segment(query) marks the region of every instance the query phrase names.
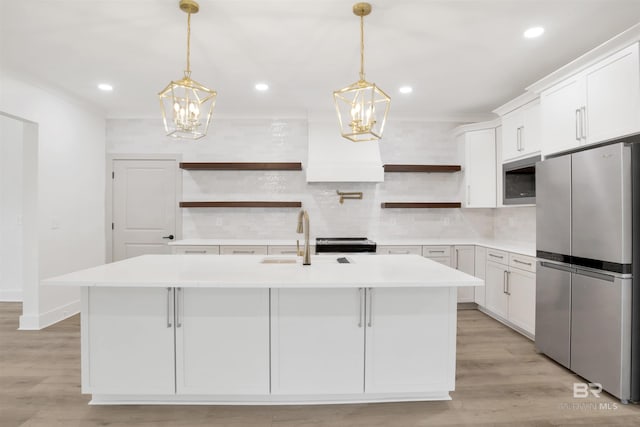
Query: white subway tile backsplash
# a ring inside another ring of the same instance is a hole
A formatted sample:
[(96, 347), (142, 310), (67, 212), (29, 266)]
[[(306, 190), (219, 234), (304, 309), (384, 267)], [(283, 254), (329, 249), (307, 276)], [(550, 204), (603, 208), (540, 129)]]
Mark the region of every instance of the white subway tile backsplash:
[[(380, 209), (380, 203), (386, 201), (461, 201), (462, 173), (386, 173), (384, 183), (306, 183), (304, 171), (180, 171), (183, 175), (183, 200), (300, 200), (310, 214), (312, 236), (365, 236), (381, 239), (428, 238), (493, 238), (495, 233), (518, 233), (523, 238), (531, 238), (530, 231), (515, 230), (514, 226), (504, 225), (497, 218), (515, 219), (518, 223), (531, 221), (531, 212), (512, 209)], [(107, 152), (122, 154), (181, 153), (184, 161), (295, 161), (307, 162), (307, 119), (229, 119), (214, 118), (209, 136), (197, 141), (176, 141), (164, 135), (160, 121), (155, 119), (113, 119), (107, 121)], [(297, 209), (221, 208), (183, 209), (183, 238), (217, 238), (296, 239)], [(434, 164), (460, 164), (460, 154), (451, 133), (459, 123), (391, 121), (387, 126), (384, 139), (380, 144), (383, 163)], [(340, 205), (335, 190), (363, 192), (364, 200), (346, 200)], [(535, 208), (532, 213), (535, 227)]]

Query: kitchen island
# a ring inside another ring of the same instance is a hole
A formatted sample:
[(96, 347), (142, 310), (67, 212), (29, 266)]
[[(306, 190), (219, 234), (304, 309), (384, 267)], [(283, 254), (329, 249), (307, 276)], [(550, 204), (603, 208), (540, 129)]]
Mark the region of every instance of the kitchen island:
[(92, 394), (92, 404), (278, 404), (448, 400), (455, 387), (457, 286), (482, 286), (484, 281), (416, 255), (347, 255), (348, 263), (337, 263), (337, 256), (312, 256), (312, 266), (301, 266), (301, 258), (251, 255), (146, 255), (45, 280), (49, 286), (81, 286), (82, 392)]

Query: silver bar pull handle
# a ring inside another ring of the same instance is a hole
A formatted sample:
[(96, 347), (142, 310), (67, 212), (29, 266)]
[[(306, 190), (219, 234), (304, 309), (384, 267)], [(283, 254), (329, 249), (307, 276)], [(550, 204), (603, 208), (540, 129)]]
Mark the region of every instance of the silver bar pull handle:
[(232, 254), (255, 254), (255, 250), (234, 250), (233, 249)]
[(506, 287), (507, 291), (506, 294), (510, 296), (511, 295), (510, 290), (510, 271), (507, 271), (506, 280)]
[(507, 294), (507, 273), (506, 269), (503, 273), (503, 293), (506, 294)]
[(182, 292), (182, 288), (177, 288), (176, 291), (176, 325), (177, 329), (182, 327), (181, 318), (181, 310), (182, 298), (181, 296)]
[(532, 263), (530, 262), (524, 262), (517, 259), (513, 259), (514, 262), (520, 264), (526, 265), (528, 266), (532, 266)]
[(368, 288), (367, 292), (369, 297), (368, 312), (369, 314), (368, 327), (372, 327), (372, 317), (373, 309), (372, 311), (373, 305), (373, 288)]
[(362, 328), (363, 324), (363, 299), (364, 301), (363, 292), (363, 288), (358, 288), (359, 309), (358, 324), (358, 328)]
[(471, 185), (467, 185), (467, 205), (470, 205), (471, 197)]
[(494, 255), (496, 254), (489, 253), (489, 256), (495, 258), (499, 259), (503, 259), (504, 257), (505, 256)]
[(167, 328), (171, 328), (172, 327), (171, 318), (171, 308), (172, 292), (172, 288), (168, 287), (167, 290), (167, 303), (166, 312)]
[(581, 135), (581, 122), (580, 118), (581, 114), (581, 109), (576, 109), (575, 112), (575, 139), (578, 141), (582, 140)]
[(459, 267), (459, 249), (455, 249), (456, 257), (455, 269), (458, 269)]

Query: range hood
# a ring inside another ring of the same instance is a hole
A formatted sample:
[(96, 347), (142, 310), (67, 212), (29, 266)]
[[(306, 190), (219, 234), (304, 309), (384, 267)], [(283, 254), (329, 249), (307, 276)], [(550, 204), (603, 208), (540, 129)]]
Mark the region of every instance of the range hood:
[(340, 136), (340, 128), (333, 119), (324, 121), (308, 121), (308, 159), (306, 167), (306, 182), (384, 182), (384, 170), (380, 154), (378, 141), (358, 142), (352, 142)]

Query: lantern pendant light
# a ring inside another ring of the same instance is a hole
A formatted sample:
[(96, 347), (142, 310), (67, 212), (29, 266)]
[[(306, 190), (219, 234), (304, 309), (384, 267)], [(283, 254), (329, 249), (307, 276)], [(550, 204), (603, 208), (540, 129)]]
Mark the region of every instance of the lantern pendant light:
[(186, 139), (199, 139), (206, 135), (212, 116), (217, 94), (215, 90), (210, 89), (191, 79), (190, 54), (191, 15), (199, 12), (199, 4), (193, 0), (181, 0), (179, 4), (180, 9), (188, 14), (187, 23), (187, 60), (183, 78), (177, 81), (171, 81), (168, 86), (159, 93), (162, 114), (165, 130), (168, 136)]
[(360, 80), (342, 89), (334, 91), (334, 100), (342, 136), (354, 142), (364, 141), (379, 140), (382, 136), (390, 105), (390, 97), (376, 85), (365, 80), (364, 65), (364, 16), (371, 14), (372, 6), (368, 3), (356, 3), (353, 7), (353, 13), (360, 18)]

